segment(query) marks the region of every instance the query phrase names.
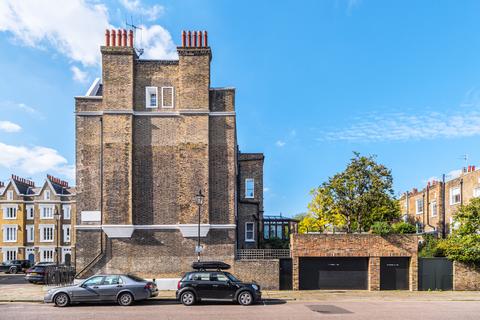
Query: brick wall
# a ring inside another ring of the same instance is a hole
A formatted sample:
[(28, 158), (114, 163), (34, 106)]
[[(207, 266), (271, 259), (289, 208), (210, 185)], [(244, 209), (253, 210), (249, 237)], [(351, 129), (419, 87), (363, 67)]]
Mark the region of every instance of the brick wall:
[(260, 284), (262, 289), (275, 290), (279, 290), (279, 260), (278, 259), (274, 260), (255, 260), (251, 261), (243, 260), (236, 260), (234, 263), (232, 273), (239, 278), (244, 281), (249, 281), (253, 280)]
[(415, 235), (391, 235), (385, 237), (369, 234), (293, 234), (290, 241), (290, 245), (293, 262), (293, 288), (298, 290), (299, 286), (299, 257), (369, 257), (369, 290), (379, 290), (380, 286), (380, 257), (410, 257), (410, 268), (409, 272), (410, 282), (410, 290), (418, 290), (418, 261), (418, 237)]
[(454, 262), (453, 267), (453, 289), (461, 291), (476, 291), (480, 290), (480, 265), (468, 264), (463, 263), (459, 262)]

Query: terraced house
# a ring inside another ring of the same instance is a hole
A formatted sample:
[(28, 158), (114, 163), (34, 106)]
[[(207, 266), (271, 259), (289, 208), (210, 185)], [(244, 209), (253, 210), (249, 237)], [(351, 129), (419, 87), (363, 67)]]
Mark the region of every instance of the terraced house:
[(76, 125), (77, 193), (76, 248), (76, 269), (82, 275), (98, 272), (132, 272), (148, 277), (177, 276), (188, 269), (196, 257), (197, 235), (201, 237), (201, 259), (206, 260), (221, 260), (236, 265), (234, 261), (236, 248), (254, 248), (258, 246), (259, 234), (263, 211), (263, 154), (247, 154), (239, 152), (236, 135), (235, 89), (211, 87), (210, 79), (212, 52), (209, 46), (207, 32), (183, 32), (181, 46), (177, 48), (178, 60), (142, 60), (134, 46), (133, 31), (106, 30), (105, 45), (101, 47), (102, 59), (102, 79), (94, 82), (86, 95), (75, 98)]
[(74, 247), (73, 245), (74, 227), (71, 222), (75, 216), (75, 189), (70, 187), (67, 182), (49, 175), (42, 185), (37, 187), (33, 181), (13, 175), (8, 182), (0, 184), (0, 204), (2, 211), (0, 218), (1, 233), (0, 246), (3, 261), (18, 259), (27, 259), (33, 262), (56, 262), (70, 264), (73, 260)]

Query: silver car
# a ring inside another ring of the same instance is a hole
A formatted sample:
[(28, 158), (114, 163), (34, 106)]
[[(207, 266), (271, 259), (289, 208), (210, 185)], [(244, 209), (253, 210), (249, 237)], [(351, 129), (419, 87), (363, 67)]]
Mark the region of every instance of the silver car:
[(132, 275), (96, 275), (89, 278), (77, 285), (56, 288), (49, 290), (44, 298), (44, 303), (53, 303), (59, 307), (63, 307), (67, 306), (71, 303), (90, 302), (117, 302), (123, 306), (129, 306), (135, 301), (148, 299), (158, 295), (158, 289), (155, 283), (140, 278)]

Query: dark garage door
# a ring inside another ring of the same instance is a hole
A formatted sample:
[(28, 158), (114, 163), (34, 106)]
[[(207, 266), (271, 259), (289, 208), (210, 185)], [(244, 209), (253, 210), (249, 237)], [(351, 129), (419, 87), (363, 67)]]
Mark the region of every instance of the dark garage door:
[(380, 290), (409, 290), (409, 262), (411, 260), (407, 257), (381, 257), (380, 260)]
[(348, 258), (344, 257), (334, 258), (303, 257), (305, 258), (299, 258), (299, 289), (303, 290), (326, 289), (362, 289), (366, 290), (368, 287), (368, 258)]

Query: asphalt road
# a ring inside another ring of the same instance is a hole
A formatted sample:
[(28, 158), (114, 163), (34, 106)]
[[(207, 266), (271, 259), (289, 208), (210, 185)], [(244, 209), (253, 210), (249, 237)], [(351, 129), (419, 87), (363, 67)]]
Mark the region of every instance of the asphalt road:
[(29, 282), (25, 280), (25, 274), (23, 273), (19, 273), (14, 275), (12, 274), (6, 274), (2, 273), (4, 274), (0, 274), (0, 285), (11, 284), (26, 284)]
[(155, 300), (141, 303), (128, 307), (121, 307), (113, 304), (103, 305), (80, 305), (63, 308), (57, 308), (49, 305), (30, 303), (0, 303), (0, 319), (30, 320), (35, 319), (70, 319), (163, 319), (203, 319), (207, 320), (220, 319), (280, 319), (293, 319), (297, 320), (306, 319), (363, 319), (367, 320), (380, 319), (397, 320), (416, 319), (428, 320), (449, 319), (462, 320), (479, 319), (480, 305), (478, 301), (383, 301), (379, 300), (363, 301), (348, 301), (342, 302), (334, 301), (310, 302), (287, 302), (280, 300), (271, 300), (261, 304), (247, 307), (231, 304), (204, 304), (188, 307), (178, 304), (172, 300)]

